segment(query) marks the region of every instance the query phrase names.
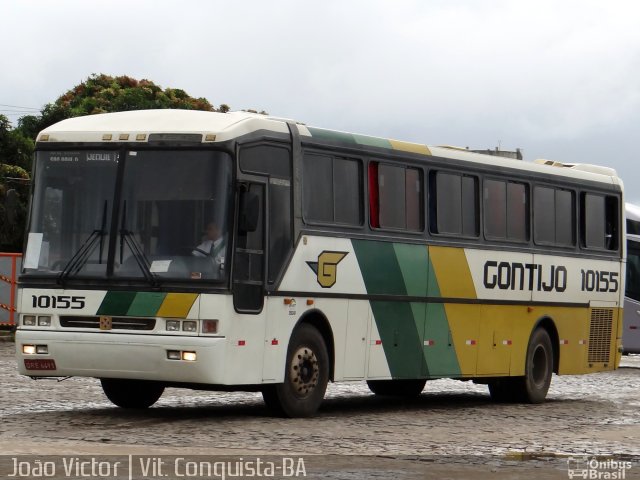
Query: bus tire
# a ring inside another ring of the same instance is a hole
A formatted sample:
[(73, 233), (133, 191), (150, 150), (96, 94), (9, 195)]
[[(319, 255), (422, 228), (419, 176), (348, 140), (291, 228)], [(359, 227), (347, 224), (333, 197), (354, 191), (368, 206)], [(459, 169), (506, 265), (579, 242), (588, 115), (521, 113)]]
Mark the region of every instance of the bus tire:
[(367, 384), (372, 393), (382, 396), (411, 397), (416, 397), (422, 392), (427, 381), (423, 379), (396, 379), (394, 380), (368, 380)]
[(546, 397), (551, 381), (554, 361), (553, 354), (553, 349), (550, 337), (545, 328), (537, 328), (531, 336), (528, 345), (525, 366), (525, 373), (524, 377), (515, 377), (511, 380), (514, 382), (514, 393), (519, 401), (526, 403), (536, 404), (543, 403)]
[(144, 409), (153, 405), (162, 395), (165, 387), (161, 384), (151, 381), (147, 381), (124, 379), (114, 379), (104, 378), (99, 381), (101, 381), (102, 389), (109, 400), (118, 407), (129, 409)]
[(324, 339), (316, 328), (308, 324), (303, 324), (296, 328), (291, 338), (287, 352), (284, 383), (268, 385), (263, 388), (262, 392), (265, 403), (269, 409), (278, 415), (291, 418), (300, 417), (309, 417), (316, 413), (324, 398), (329, 378), (329, 355)]

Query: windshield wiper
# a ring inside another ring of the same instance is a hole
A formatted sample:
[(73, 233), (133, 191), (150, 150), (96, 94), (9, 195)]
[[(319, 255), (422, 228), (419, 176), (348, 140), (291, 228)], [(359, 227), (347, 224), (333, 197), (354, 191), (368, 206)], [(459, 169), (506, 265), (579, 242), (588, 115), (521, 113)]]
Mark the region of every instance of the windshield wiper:
[(154, 273), (150, 271), (150, 263), (136, 239), (133, 233), (125, 228), (126, 218), (126, 202), (125, 200), (123, 208), (122, 220), (120, 232), (120, 264), (123, 264), (123, 256), (124, 244), (126, 244), (132, 253), (137, 264), (144, 275), (146, 280), (153, 286), (158, 286), (159, 282), (158, 278)]
[(74, 254), (67, 263), (59, 275), (57, 281), (61, 286), (69, 276), (77, 274), (81, 269), (85, 265), (95, 249), (97, 240), (100, 240), (99, 264), (102, 264), (102, 257), (103, 239), (106, 233), (106, 220), (107, 202), (105, 199), (103, 210), (101, 225), (100, 229), (93, 230), (87, 239), (79, 249)]

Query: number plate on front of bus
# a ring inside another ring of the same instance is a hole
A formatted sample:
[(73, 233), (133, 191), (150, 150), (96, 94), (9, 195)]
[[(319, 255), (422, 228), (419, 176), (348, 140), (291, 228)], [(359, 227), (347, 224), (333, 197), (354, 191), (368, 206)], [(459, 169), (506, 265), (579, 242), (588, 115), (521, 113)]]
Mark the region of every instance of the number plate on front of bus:
[(28, 370), (56, 370), (56, 365), (54, 359), (25, 359), (24, 362), (25, 368)]

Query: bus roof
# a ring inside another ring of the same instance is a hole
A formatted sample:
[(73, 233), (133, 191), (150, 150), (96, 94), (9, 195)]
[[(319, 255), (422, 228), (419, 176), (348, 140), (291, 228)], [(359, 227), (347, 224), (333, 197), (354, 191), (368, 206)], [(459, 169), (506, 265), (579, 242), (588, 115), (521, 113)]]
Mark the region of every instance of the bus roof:
[(148, 142), (150, 134), (201, 134), (203, 143), (223, 142), (259, 131), (269, 131), (284, 134), (289, 134), (287, 122), (295, 123), (301, 136), (328, 141), (332, 143), (362, 148), (373, 147), (460, 160), (494, 166), (556, 175), (618, 185), (622, 184), (614, 169), (589, 164), (568, 164), (547, 160), (531, 162), (481, 154), (450, 146), (435, 146), (349, 133), (312, 127), (290, 120), (247, 112), (235, 112), (223, 113), (189, 110), (164, 109), (160, 110), (140, 110), (100, 114), (71, 118), (57, 123), (43, 130), (38, 137), (38, 142), (67, 142), (114, 143), (120, 141), (139, 143)]
[(640, 222), (640, 206), (632, 204), (627, 202), (625, 205), (626, 215), (627, 219)]

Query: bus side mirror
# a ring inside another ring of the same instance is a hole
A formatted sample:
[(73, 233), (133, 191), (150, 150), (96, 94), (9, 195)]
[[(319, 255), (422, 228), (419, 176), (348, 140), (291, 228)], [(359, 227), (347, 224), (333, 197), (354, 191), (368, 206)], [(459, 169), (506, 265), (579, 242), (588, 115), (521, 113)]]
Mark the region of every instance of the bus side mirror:
[(254, 192), (248, 191), (243, 191), (240, 196), (239, 207), (238, 232), (245, 233), (254, 232), (257, 230), (260, 213), (260, 202), (259, 195)]

